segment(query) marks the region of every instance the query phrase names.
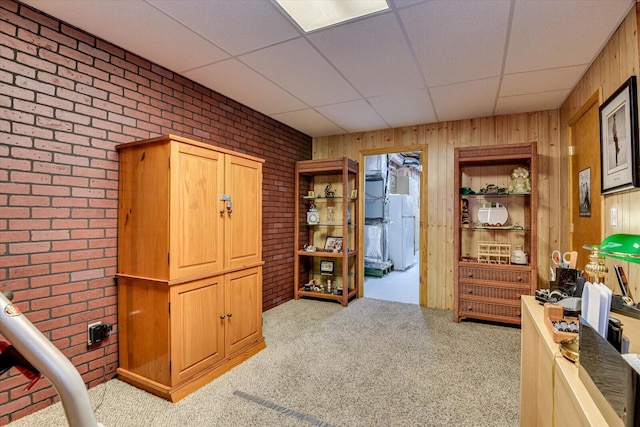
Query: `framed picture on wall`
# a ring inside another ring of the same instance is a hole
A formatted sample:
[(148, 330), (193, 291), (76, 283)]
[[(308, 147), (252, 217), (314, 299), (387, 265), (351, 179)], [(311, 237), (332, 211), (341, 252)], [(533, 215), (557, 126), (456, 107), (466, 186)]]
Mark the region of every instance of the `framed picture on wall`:
[(591, 217), (591, 168), (585, 168), (579, 172), (579, 217)]
[(639, 151), (638, 142), (638, 121), (636, 76), (631, 76), (612, 96), (607, 99), (599, 109), (600, 117), (601, 193), (605, 194), (629, 189), (639, 185), (638, 160)]

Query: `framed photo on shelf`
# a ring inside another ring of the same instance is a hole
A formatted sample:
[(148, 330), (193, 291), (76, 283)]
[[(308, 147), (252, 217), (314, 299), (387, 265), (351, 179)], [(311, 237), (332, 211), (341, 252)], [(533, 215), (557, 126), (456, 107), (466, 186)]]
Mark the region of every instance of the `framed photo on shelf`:
[(334, 261), (328, 260), (321, 260), (320, 263), (320, 270), (321, 274), (333, 274), (334, 270)]
[(342, 250), (342, 237), (336, 237), (328, 236), (326, 239), (324, 250), (328, 252), (338, 252)]
[(631, 76), (620, 88), (599, 107), (600, 120), (600, 132), (601, 194), (611, 193), (628, 189), (639, 186), (638, 161), (639, 149), (638, 128), (637, 91), (636, 76)]

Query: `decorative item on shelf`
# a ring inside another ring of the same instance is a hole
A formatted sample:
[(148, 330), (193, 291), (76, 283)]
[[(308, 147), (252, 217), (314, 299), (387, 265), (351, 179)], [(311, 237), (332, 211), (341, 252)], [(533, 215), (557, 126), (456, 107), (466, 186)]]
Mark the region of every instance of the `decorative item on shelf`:
[(351, 225), (351, 213), (349, 207), (347, 207), (347, 224), (350, 225)]
[(324, 190), (324, 196), (327, 198), (331, 198), (335, 197), (335, 193), (334, 191), (331, 183), (327, 184)]
[(510, 174), (511, 180), (508, 187), (508, 193), (531, 193), (531, 186), (530, 175), (529, 171), (526, 167), (520, 166), (513, 169)]
[(512, 264), (521, 265), (527, 265), (528, 263), (528, 256), (526, 252), (524, 252), (522, 246), (516, 246), (516, 249), (512, 252), (511, 257), (511, 262)]
[(461, 188), (460, 189), (460, 194), (464, 195), (475, 194), (475, 192), (469, 187), (463, 187)]
[(492, 202), (490, 203), (484, 203), (480, 209), (478, 209), (478, 219), (483, 226), (488, 227), (499, 227), (505, 225), (508, 219), (508, 212), (506, 208), (499, 203)]
[(332, 282), (329, 278), (329, 280), (327, 280), (327, 283), (326, 288), (328, 293), (332, 293)]
[(334, 207), (330, 206), (326, 208), (327, 210), (327, 223), (330, 224), (334, 224), (335, 220), (335, 216)]
[(321, 260), (320, 263), (320, 270), (321, 274), (330, 275), (334, 273), (334, 261), (328, 260)]
[(509, 265), (511, 262), (511, 245), (507, 244), (492, 242), (479, 242), (477, 251), (478, 253), (478, 263)]
[(342, 243), (343, 245), (342, 237), (338, 237), (328, 236), (326, 239), (324, 250), (327, 252), (341, 252), (342, 250)]
[(309, 208), (307, 214), (307, 223), (310, 224), (318, 224), (320, 223), (318, 211), (316, 206), (312, 201), (309, 205)]
[(498, 187), (497, 185), (491, 184), (487, 184), (487, 186), (481, 189), (479, 193), (486, 194), (494, 195), (501, 194), (507, 194), (507, 190), (506, 189), (502, 187)]
[(469, 202), (468, 199), (462, 198), (461, 201), (461, 226), (464, 228), (469, 228), (470, 226)]
[(354, 189), (352, 190), (351, 191), (351, 199), (357, 199), (358, 190)]
[(315, 196), (315, 195), (314, 191), (308, 191), (307, 196), (309, 198), (314, 198)]

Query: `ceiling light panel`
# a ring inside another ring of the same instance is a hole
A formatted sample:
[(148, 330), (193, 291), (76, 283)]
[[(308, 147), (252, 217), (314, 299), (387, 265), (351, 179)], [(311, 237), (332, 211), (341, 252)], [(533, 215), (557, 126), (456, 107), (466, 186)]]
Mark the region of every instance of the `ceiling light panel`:
[(312, 31), (344, 22), (360, 17), (381, 11), (389, 8), (386, 0), (275, 0), (286, 13), (306, 32)]

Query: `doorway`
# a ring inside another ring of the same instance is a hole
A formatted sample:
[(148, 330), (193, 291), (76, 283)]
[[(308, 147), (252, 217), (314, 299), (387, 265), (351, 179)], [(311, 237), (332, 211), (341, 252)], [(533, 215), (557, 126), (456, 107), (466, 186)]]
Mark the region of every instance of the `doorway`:
[[(570, 214), (569, 241), (569, 250), (578, 252), (578, 259), (580, 263), (587, 263), (590, 252), (583, 247), (601, 243), (603, 233), (602, 208), (603, 201), (600, 195), (600, 171), (599, 108), (601, 97), (600, 91), (596, 91), (582, 107), (569, 121), (569, 133), (568, 138), (570, 151), (569, 164), (569, 210)], [(565, 248), (560, 248), (562, 253)]]
[(423, 196), (422, 198), (423, 163), (426, 159), (423, 150), (414, 148), (410, 150), (390, 148), (388, 152), (364, 153), (362, 158), (364, 182), (363, 188), (364, 196), (364, 205), (362, 209), (364, 219), (363, 236), (363, 297), (414, 304), (421, 304), (421, 227)]

